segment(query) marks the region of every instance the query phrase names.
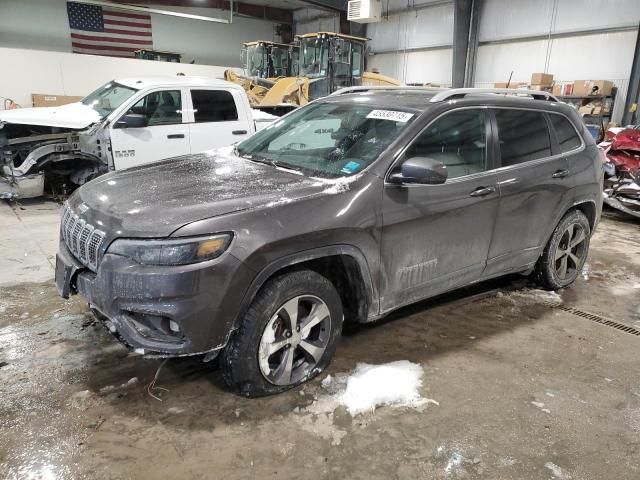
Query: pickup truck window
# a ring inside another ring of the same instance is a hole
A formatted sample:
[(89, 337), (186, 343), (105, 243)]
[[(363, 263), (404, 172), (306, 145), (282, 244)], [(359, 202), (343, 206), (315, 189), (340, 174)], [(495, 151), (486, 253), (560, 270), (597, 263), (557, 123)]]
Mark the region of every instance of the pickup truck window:
[(238, 120), (238, 114), (233, 96), (230, 92), (222, 90), (191, 90), (192, 101), (194, 110), (195, 122), (198, 123), (232, 121)]
[(358, 173), (378, 158), (378, 157), (416, 117), (414, 113), (399, 109), (389, 110), (366, 105), (345, 105), (330, 103), (319, 103), (304, 108), (287, 116), (238, 144), (236, 151), (239, 156), (254, 161), (268, 163), (298, 170), (311, 176), (330, 178), (343, 177)]
[(163, 91), (153, 92), (147, 95), (137, 102), (127, 113), (130, 114), (138, 114), (145, 115), (148, 120), (148, 126), (177, 124), (182, 123), (182, 117), (181, 94), (180, 90)]
[(83, 99), (82, 103), (91, 107), (99, 113), (102, 118), (106, 117), (134, 94), (138, 91), (137, 90), (114, 82), (109, 82), (93, 92)]

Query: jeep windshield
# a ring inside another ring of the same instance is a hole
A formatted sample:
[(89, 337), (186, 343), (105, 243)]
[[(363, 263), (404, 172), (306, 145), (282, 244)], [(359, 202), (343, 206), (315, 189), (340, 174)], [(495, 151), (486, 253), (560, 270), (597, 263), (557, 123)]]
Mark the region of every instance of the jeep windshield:
[(91, 107), (99, 113), (101, 118), (104, 118), (117, 108), (129, 98), (136, 93), (136, 89), (125, 86), (116, 82), (109, 82), (93, 92), (83, 99), (82, 103)]
[(236, 152), (240, 157), (300, 171), (304, 174), (326, 178), (338, 178), (358, 173), (372, 163), (416, 117), (415, 113), (400, 109), (389, 110), (368, 105), (324, 103), (317, 103), (301, 109), (278, 121), (237, 145)]

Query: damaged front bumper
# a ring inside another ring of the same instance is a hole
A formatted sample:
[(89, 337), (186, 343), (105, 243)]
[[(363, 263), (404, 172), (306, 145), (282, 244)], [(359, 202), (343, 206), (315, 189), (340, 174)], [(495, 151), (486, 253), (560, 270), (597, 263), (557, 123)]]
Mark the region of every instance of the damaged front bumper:
[(624, 172), (608, 178), (605, 181), (605, 186), (603, 196), (604, 203), (627, 214), (640, 218), (640, 187), (637, 176)]
[(105, 253), (96, 272), (91, 271), (76, 260), (61, 240), (56, 261), (56, 284), (61, 295), (66, 298), (73, 294), (78, 293), (88, 300), (91, 307), (108, 320), (107, 327), (125, 344), (139, 353), (169, 357), (202, 354), (215, 351), (224, 347), (232, 330), (228, 312), (221, 306), (231, 278), (238, 273), (245, 273), (246, 267), (232, 255), (226, 255), (217, 261), (179, 266), (146, 266), (138, 264), (126, 257)]

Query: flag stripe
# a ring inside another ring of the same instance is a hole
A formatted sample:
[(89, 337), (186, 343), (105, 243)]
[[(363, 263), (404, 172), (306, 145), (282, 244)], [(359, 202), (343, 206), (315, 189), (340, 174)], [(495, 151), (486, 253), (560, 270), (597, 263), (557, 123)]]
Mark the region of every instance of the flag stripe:
[(128, 53), (124, 52), (108, 51), (100, 51), (98, 52), (92, 49), (86, 49), (74, 47), (74, 53), (108, 56), (124, 58), (133, 58), (134, 56), (133, 51)]
[(141, 27), (150, 29), (151, 28), (151, 24), (145, 24), (130, 22), (122, 21), (110, 20), (105, 18), (104, 20), (104, 24), (107, 25), (130, 26), (128, 27)]
[(152, 45), (152, 40), (142, 40), (126, 38), (120, 38), (113, 36), (101, 36), (81, 35), (72, 33), (71, 37), (78, 40), (89, 41), (93, 43), (98, 45), (102, 43), (108, 42), (115, 43), (124, 43), (134, 45), (142, 45), (147, 46)]
[(71, 36), (76, 35), (87, 36), (97, 40), (102, 39), (114, 38), (123, 39), (128, 39), (140, 41), (152, 42), (151, 38), (147, 36), (142, 37), (137, 35), (133, 35), (125, 33), (118, 33), (96, 32), (77, 30), (71, 30)]
[(122, 34), (140, 36), (147, 36), (151, 38), (152, 34), (150, 30), (144, 31), (137, 31), (133, 29), (125, 30), (108, 28), (104, 28), (104, 33), (118, 34)]
[(72, 42), (72, 46), (79, 48), (91, 49), (96, 50), (105, 50), (125, 52), (132, 52), (138, 49), (134, 47), (128, 47), (105, 45), (93, 45), (85, 43)]
[(151, 19), (150, 14), (138, 14), (108, 10), (104, 9), (103, 14), (105, 16), (113, 16), (129, 18), (134, 19), (142, 19), (150, 21)]

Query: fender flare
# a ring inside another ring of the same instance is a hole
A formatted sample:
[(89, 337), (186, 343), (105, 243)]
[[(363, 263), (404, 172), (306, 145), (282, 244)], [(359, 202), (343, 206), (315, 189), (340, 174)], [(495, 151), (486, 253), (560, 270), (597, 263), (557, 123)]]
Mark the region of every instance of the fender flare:
[(369, 307), (369, 317), (378, 315), (379, 311), (379, 299), (377, 290), (370, 271), (368, 263), (364, 255), (359, 248), (352, 245), (344, 244), (339, 244), (302, 251), (282, 257), (272, 262), (265, 267), (254, 277), (245, 294), (241, 303), (235, 323), (234, 328), (235, 330), (240, 319), (244, 314), (260, 289), (275, 273), (285, 268), (311, 260), (337, 255), (348, 256), (354, 259), (358, 265), (365, 289), (366, 297)]

